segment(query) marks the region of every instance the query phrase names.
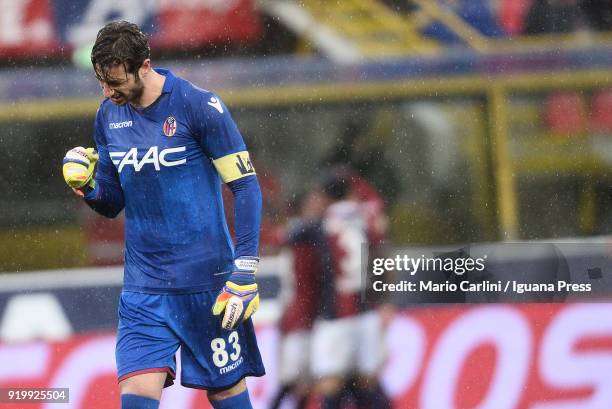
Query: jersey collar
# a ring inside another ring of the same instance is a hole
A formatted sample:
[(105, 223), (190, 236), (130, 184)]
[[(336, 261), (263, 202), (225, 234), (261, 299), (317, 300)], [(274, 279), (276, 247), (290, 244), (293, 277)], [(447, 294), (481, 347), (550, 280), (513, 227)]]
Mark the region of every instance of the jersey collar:
[(155, 68), (154, 70), (159, 74), (163, 75), (166, 77), (162, 90), (162, 94), (166, 93), (170, 93), (172, 91), (175, 79), (175, 77), (170, 70), (162, 68)]

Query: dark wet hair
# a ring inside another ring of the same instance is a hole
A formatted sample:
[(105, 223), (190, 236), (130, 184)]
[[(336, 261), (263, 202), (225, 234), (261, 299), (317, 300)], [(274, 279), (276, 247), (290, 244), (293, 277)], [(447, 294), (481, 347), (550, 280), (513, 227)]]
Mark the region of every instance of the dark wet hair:
[(135, 74), (145, 60), (150, 57), (150, 49), (147, 37), (136, 24), (125, 21), (116, 21), (106, 24), (98, 33), (91, 54), (91, 61), (93, 65), (96, 76), (100, 80), (105, 80), (109, 69), (114, 66), (123, 65), (127, 73)]
[(320, 180), (320, 183), (323, 193), (333, 200), (340, 200), (346, 197), (351, 190), (354, 180), (355, 174), (350, 167), (343, 165), (337, 165), (325, 170)]

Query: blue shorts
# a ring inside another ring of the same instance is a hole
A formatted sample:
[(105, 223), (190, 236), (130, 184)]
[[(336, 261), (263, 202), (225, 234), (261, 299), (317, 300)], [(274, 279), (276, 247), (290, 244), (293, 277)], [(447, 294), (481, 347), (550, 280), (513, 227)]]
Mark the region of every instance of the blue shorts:
[(221, 318), (212, 314), (212, 307), (219, 290), (188, 294), (150, 294), (126, 291), (122, 292), (118, 311), (119, 317), (116, 351), (116, 358), (119, 381), (138, 374), (154, 372), (167, 372), (166, 386), (172, 385), (176, 374), (176, 364), (175, 353), (181, 347), (181, 384), (187, 387), (211, 390), (229, 388), (246, 376), (263, 376), (265, 372), (256, 340), (253, 325), (250, 319), (242, 324), (235, 330), (228, 331), (223, 329), (220, 322)]

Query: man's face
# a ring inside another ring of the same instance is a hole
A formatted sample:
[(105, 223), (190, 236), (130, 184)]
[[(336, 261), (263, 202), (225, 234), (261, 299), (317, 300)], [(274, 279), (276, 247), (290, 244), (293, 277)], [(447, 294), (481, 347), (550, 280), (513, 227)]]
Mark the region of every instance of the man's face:
[(118, 64), (110, 67), (107, 71), (103, 71), (100, 67), (97, 67), (96, 74), (102, 88), (104, 96), (111, 99), (112, 102), (118, 105), (123, 105), (127, 103), (131, 103), (137, 106), (144, 91), (144, 85), (137, 74), (127, 73), (123, 64)]

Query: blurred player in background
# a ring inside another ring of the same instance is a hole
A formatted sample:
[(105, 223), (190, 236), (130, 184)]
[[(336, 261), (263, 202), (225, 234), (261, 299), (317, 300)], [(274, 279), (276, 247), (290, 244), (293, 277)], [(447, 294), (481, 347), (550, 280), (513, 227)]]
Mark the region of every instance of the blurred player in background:
[(332, 168), (324, 179), (322, 188), (328, 203), (321, 222), (324, 241), (321, 245), (322, 263), (322, 275), (318, 318), (312, 330), (311, 367), (312, 374), (317, 380), (317, 389), (323, 398), (323, 409), (333, 409), (342, 407), (344, 396), (351, 394), (358, 408), (390, 408), (390, 404), (377, 379), (377, 373), (384, 359), (383, 325), (379, 311), (366, 311), (366, 306), (361, 302), (362, 258), (364, 247), (369, 253), (376, 252), (381, 247), (386, 226), (381, 199), (369, 184), (348, 168), (340, 166)]
[[(126, 217), (124, 286), (120, 301), (116, 354), (122, 409), (158, 409), (163, 387), (172, 385), (175, 375), (175, 352), (181, 347), (182, 386), (207, 390), (209, 399), (215, 409), (252, 408), (244, 378), (249, 375), (262, 376), (264, 371), (250, 316), (258, 306), (259, 298), (255, 275), (258, 265), (258, 247), (261, 207), (261, 191), (243, 139), (226, 107), (217, 96), (173, 75), (169, 70), (152, 68), (148, 39), (136, 25), (126, 22), (113, 22), (100, 29), (90, 58), (105, 98), (96, 115), (94, 137), (97, 149), (73, 148), (64, 158), (63, 172), (66, 181), (97, 213), (113, 218), (125, 208)], [(221, 179), (234, 193), (236, 242), (234, 248), (225, 220), (221, 196)]]
[(321, 245), (324, 239), (322, 231), (321, 219), (327, 203), (326, 197), (317, 189), (306, 193), (297, 201), (296, 206), (299, 210), (298, 216), (289, 221), (285, 235), (286, 244), (292, 254), (293, 285), (292, 296), (284, 310), (279, 326), (282, 336), (280, 347), (279, 374), (281, 387), (270, 409), (277, 409), (289, 395), (296, 401), (296, 409), (305, 408), (312, 388), (312, 378), (310, 370), (310, 346), (311, 330), (318, 311), (322, 274), (322, 258), (321, 251), (325, 251)]

